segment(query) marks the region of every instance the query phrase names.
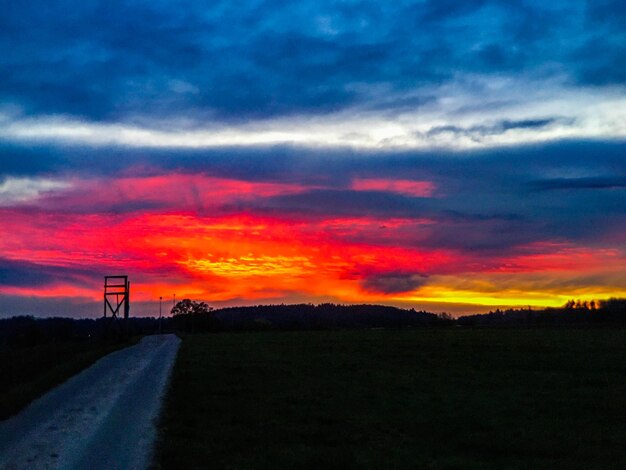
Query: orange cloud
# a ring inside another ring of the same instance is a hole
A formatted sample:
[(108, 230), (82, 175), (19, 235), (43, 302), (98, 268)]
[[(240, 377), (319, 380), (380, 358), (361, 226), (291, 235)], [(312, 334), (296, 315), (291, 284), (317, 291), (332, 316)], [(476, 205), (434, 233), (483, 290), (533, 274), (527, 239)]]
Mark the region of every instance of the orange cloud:
[[(347, 302), (383, 302), (406, 306), (432, 303), (460, 303), (472, 305), (555, 304), (574, 292), (589, 297), (623, 293), (606, 279), (583, 291), (575, 282), (576, 276), (620, 273), (626, 260), (621, 251), (545, 241), (517, 248), (512, 256), (421, 246), (419, 232), (437, 222), (425, 219), (370, 217), (318, 217), (312, 220), (276, 213), (270, 215), (242, 210), (221, 212), (220, 207), (242, 198), (256, 198), (303, 191), (302, 186), (287, 184), (253, 183), (195, 175), (174, 175), (170, 177), (122, 178), (106, 184), (101, 180), (73, 182), (70, 190), (45, 196), (39, 206), (0, 208), (0, 259), (26, 261), (58, 275), (52, 283), (35, 286), (0, 284), (0, 293), (8, 295), (88, 297), (99, 301), (103, 274), (129, 273), (133, 282), (133, 297), (138, 300), (151, 300), (174, 293), (211, 302), (280, 301), (287, 299), (320, 299)], [(388, 190), (430, 198), (436, 189), (428, 182), (353, 180), (356, 190)], [(112, 200), (126, 203), (156, 201), (160, 203), (152, 209), (86, 211)]]

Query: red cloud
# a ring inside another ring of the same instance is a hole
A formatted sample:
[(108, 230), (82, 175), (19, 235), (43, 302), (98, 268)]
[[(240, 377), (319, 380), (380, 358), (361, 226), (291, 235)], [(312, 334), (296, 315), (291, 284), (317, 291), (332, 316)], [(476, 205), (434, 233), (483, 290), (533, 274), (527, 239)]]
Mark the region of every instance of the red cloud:
[[(45, 272), (59, 273), (59, 278), (38, 286), (0, 284), (0, 293), (37, 296), (84, 295), (91, 292), (95, 300), (100, 297), (101, 275), (122, 272), (132, 275), (135, 299), (148, 300), (173, 292), (210, 301), (226, 301), (292, 298), (328, 299), (357, 302), (384, 300), (409, 291), (437, 292), (437, 276), (446, 276), (463, 289), (463, 280), (482, 275), (496, 276), (501, 272), (510, 288), (510, 275), (517, 273), (550, 272), (584, 273), (587, 269), (623, 265), (624, 255), (616, 251), (538, 243), (519, 248), (514, 256), (421, 245), (423, 234), (436, 221), (377, 217), (333, 217), (309, 219), (298, 213), (297, 218), (276, 212), (270, 216), (249, 210), (226, 214), (218, 210), (221, 204), (230, 204), (242, 198), (259, 198), (302, 191), (299, 185), (248, 182), (195, 175), (174, 174), (170, 177), (159, 176), (124, 178), (108, 181), (103, 180), (73, 181), (72, 189), (45, 197), (37, 207), (0, 208), (0, 253), (10, 267), (17, 260), (51, 268)], [(428, 182), (370, 180), (353, 181), (354, 190), (387, 190), (431, 197), (435, 188)], [(134, 209), (127, 211), (115, 210), (128, 204), (135, 204)], [(159, 203), (149, 209), (140, 209), (148, 201)], [(474, 293), (463, 290), (463, 299), (470, 299)], [(62, 278), (64, 272), (80, 272), (72, 277)]]
[(378, 191), (391, 192), (419, 197), (432, 197), (436, 189), (436, 185), (432, 182), (428, 181), (422, 181), (404, 180), (398, 179), (394, 180), (386, 179), (363, 179), (357, 178), (352, 181), (351, 189), (358, 191)]

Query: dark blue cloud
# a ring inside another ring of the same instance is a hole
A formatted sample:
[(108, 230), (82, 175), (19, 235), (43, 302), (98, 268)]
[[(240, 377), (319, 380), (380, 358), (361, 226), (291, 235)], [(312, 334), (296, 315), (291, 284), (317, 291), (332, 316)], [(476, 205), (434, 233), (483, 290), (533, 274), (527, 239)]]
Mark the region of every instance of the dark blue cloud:
[(424, 208), (423, 198), (416, 198), (380, 191), (359, 191), (327, 189), (323, 190), (314, 190), (293, 195), (283, 195), (269, 198), (260, 202), (256, 209), (280, 213), (308, 214), (309, 217), (338, 215), (343, 216), (403, 217), (424, 217), (430, 212)]
[(28, 287), (41, 286), (51, 283), (54, 278), (48, 273), (41, 271), (39, 266), (35, 264), (26, 262), (6, 260), (7, 259), (0, 259), (0, 286)]
[(440, 84), (461, 73), (501, 74), (506, 73), (564, 73), (575, 83), (624, 84), (626, 69), (615, 64), (623, 63), (625, 51), (623, 1), (534, 3), (520, 0), (432, 0), (425, 2), (282, 2), (272, 1), (216, 2), (184, 1), (180, 2), (107, 0), (46, 2), (29, 0), (4, 4), (0, 22), (0, 103), (18, 105), (28, 114), (69, 114), (93, 120), (117, 121), (146, 116), (190, 116), (234, 121), (296, 113), (323, 113), (354, 104), (367, 104), (370, 98), (367, 86), (384, 86), (388, 92), (400, 92), (429, 84)]
[(546, 118), (542, 119), (530, 119), (513, 121), (509, 120), (502, 120), (490, 125), (477, 125), (466, 127), (462, 127), (453, 125), (437, 126), (432, 128), (425, 133), (429, 137), (443, 134), (449, 134), (466, 136), (478, 140), (483, 137), (493, 135), (502, 134), (510, 130), (519, 129), (542, 129), (558, 122), (566, 124), (572, 124), (574, 119), (554, 118)]
[(0, 143), (0, 180), (7, 175), (25, 175), (32, 176), (39, 175), (49, 172), (68, 170), (70, 163), (59, 148), (40, 147), (32, 147), (21, 145), (16, 145), (4, 143)]
[(585, 3), (584, 34), (581, 34), (578, 40), (573, 42), (573, 46), (568, 55), (568, 63), (571, 64), (581, 82), (597, 85), (616, 84), (623, 85), (626, 80), (626, 68), (615, 65), (623, 63), (626, 59), (626, 40), (624, 33), (626, 26), (626, 4), (619, 0), (598, 0)]
[(582, 178), (557, 178), (540, 180), (533, 182), (531, 187), (542, 190), (550, 190), (567, 189), (571, 190), (582, 189), (621, 189), (626, 188), (626, 177), (584, 177)]
[(374, 293), (393, 294), (411, 292), (427, 283), (427, 276), (423, 274), (413, 273), (392, 272), (390, 273), (373, 273), (365, 276), (361, 283), (362, 287), (366, 290)]
[(69, 279), (80, 285), (85, 284), (85, 280), (92, 276), (96, 272), (92, 269), (79, 269), (39, 264), (26, 261), (0, 258), (0, 286), (23, 287), (42, 287), (56, 282), (60, 279)]
[(90, 299), (82, 298), (60, 297), (30, 297), (18, 295), (0, 295), (0, 318), (8, 318), (12, 316), (25, 315), (31, 315), (39, 317), (69, 317), (78, 318), (95, 317), (102, 314), (102, 308), (100, 302), (96, 303)]

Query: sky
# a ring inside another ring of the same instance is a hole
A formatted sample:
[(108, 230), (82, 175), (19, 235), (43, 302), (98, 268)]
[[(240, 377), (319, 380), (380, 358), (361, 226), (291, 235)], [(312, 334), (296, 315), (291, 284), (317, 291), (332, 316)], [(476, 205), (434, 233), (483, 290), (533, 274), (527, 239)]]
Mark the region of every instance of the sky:
[(621, 0), (576, 1), (494, 0), (338, 1), (134, 1), (110, 0), (56, 1), (6, 0), (0, 24), (0, 317), (22, 314), (100, 317), (104, 275), (127, 274), (131, 282), (131, 315), (158, 315), (158, 298), (193, 298), (216, 306), (306, 302), (375, 303), (457, 314), (483, 312), (500, 307), (558, 306), (573, 298), (587, 300), (626, 295), (626, 4)]

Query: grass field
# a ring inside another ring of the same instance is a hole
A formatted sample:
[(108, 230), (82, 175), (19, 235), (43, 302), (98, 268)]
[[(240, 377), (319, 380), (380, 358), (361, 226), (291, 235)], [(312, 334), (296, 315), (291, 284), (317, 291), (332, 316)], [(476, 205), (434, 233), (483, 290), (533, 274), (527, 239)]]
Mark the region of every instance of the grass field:
[(5, 419), (19, 411), (31, 401), (93, 363), (101, 357), (115, 350), (136, 342), (138, 338), (134, 338), (126, 342), (120, 343), (79, 340), (73, 341), (51, 342), (34, 346), (10, 347), (0, 347), (0, 371), (1, 375), (0, 402), (0, 420)]
[(156, 466), (163, 468), (269, 469), (284, 468), (564, 468), (626, 468), (626, 330), (593, 329), (589, 330), (560, 329), (504, 330), (426, 330), (380, 331), (240, 333), (184, 336), (163, 414)]

